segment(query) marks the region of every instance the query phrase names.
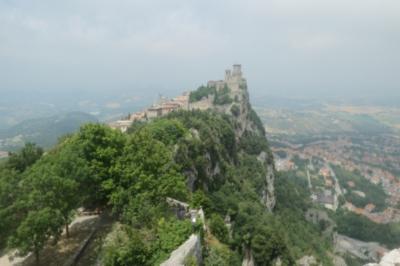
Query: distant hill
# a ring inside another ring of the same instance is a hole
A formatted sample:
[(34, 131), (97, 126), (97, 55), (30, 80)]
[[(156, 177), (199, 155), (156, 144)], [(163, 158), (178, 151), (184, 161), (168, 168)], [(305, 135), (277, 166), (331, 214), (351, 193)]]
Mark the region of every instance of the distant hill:
[(81, 112), (72, 112), (68, 113), (35, 119), (26, 120), (6, 130), (0, 131), (0, 149), (5, 150), (14, 150), (22, 146), (26, 142), (33, 142), (45, 148), (50, 147), (56, 143), (59, 137), (69, 133), (75, 132), (83, 124), (90, 122), (98, 122), (97, 118), (89, 114)]

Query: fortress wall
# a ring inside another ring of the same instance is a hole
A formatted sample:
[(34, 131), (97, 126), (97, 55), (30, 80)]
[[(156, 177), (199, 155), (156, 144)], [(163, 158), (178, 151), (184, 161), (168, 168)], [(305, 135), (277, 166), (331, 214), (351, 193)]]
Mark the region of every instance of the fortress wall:
[(214, 97), (212, 96), (211, 98), (210, 96), (208, 97), (203, 99), (199, 101), (191, 103), (189, 103), (189, 108), (187, 109), (192, 110), (197, 109), (202, 110), (206, 110), (213, 107), (213, 103)]
[(185, 242), (175, 250), (171, 253), (171, 255), (168, 260), (167, 260), (160, 264), (160, 266), (184, 266), (185, 264), (185, 259), (189, 257), (189, 256), (193, 256), (197, 259), (197, 263), (199, 266), (202, 259), (201, 247), (201, 243), (200, 236), (195, 234), (192, 234), (186, 242)]

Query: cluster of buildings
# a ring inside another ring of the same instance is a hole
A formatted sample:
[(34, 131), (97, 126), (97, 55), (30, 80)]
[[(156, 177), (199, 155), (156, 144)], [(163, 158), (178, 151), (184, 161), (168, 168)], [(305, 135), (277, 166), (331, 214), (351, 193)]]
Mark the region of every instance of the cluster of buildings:
[(145, 121), (153, 119), (159, 117), (163, 116), (173, 111), (180, 110), (180, 109), (187, 110), (189, 109), (189, 93), (183, 93), (183, 94), (171, 99), (164, 97), (160, 97), (157, 103), (149, 107), (142, 111), (134, 113), (130, 115), (125, 119), (116, 121), (109, 124), (112, 128), (121, 130), (122, 132), (126, 132), (133, 122), (140, 121)]
[[(374, 167), (374, 165), (384, 165), (379, 156), (365, 155), (365, 154), (358, 160), (355, 156), (352, 150), (352, 144), (344, 140), (338, 141), (326, 141), (318, 143), (314, 143), (303, 148), (297, 149), (288, 148), (284, 149), (285, 152), (292, 155), (297, 154), (301, 158), (310, 158), (315, 157), (322, 158), (325, 162), (329, 162), (340, 166), (350, 171), (359, 171), (361, 175), (374, 184), (381, 184), (387, 194), (396, 198), (399, 198), (400, 203), (400, 182), (393, 173), (378, 167)], [(376, 157), (376, 161), (372, 159)]]
[[(178, 110), (191, 110), (196, 109), (205, 110), (211, 108), (213, 104), (213, 95), (209, 95), (198, 101), (194, 102), (190, 102), (190, 92), (185, 92), (183, 94), (171, 99), (160, 97), (157, 103), (149, 107), (142, 111), (134, 113), (123, 119), (112, 122), (108, 125), (112, 128), (121, 130), (122, 132), (126, 132), (133, 122), (138, 121), (147, 121), (159, 117), (161, 117), (171, 112)], [(236, 92), (241, 90), (246, 84), (246, 80), (243, 78), (240, 64), (234, 64), (232, 70), (229, 69), (225, 71), (225, 76), (224, 80), (210, 81), (207, 84), (208, 87), (214, 87), (218, 90), (228, 87), (238, 97), (237, 100), (240, 101), (241, 94)]]
[[(340, 188), (335, 175), (327, 163), (332, 163), (338, 165), (349, 171), (357, 171), (368, 181), (376, 185), (381, 185), (388, 197), (387, 202), (389, 207), (384, 212), (374, 212), (375, 206), (371, 203), (362, 208), (358, 208), (349, 202), (344, 206), (349, 210), (365, 216), (371, 220), (378, 223), (386, 223), (392, 221), (400, 221), (400, 210), (396, 207), (400, 205), (400, 181), (394, 174), (387, 170), (373, 165), (383, 165), (382, 160), (378, 155), (367, 155), (351, 143), (349, 139), (343, 139), (328, 141), (318, 141), (302, 147), (294, 147), (290, 146), (273, 148), (274, 152), (283, 151), (288, 155), (285, 159), (278, 159), (276, 162), (277, 169), (286, 171), (296, 169), (291, 158), (297, 155), (300, 159), (309, 160), (316, 157), (321, 159), (326, 164), (319, 169), (317, 175), (323, 178), (323, 189), (313, 191), (312, 200), (316, 203), (320, 204), (331, 210), (336, 204), (337, 196), (340, 195)], [(359, 197), (369, 197), (364, 192), (352, 189), (352, 193), (356, 193)], [(349, 181), (347, 186), (355, 188), (354, 182)], [(364, 143), (365, 148), (371, 147)]]
[(280, 158), (276, 155), (274, 155), (275, 161), (275, 166), (276, 170), (281, 171), (288, 171), (295, 170), (297, 167), (294, 162), (289, 159), (291, 158), (283, 158), (285, 159)]

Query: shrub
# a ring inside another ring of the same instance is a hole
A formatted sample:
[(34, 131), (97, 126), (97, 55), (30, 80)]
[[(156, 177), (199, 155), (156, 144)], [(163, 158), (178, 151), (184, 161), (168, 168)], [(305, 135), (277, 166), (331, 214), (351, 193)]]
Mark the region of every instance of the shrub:
[(237, 253), (232, 252), (229, 248), (224, 245), (219, 245), (217, 246), (211, 246), (208, 255), (205, 259), (204, 264), (206, 266), (240, 266), (241, 262), (239, 257)]
[(220, 215), (216, 214), (213, 214), (210, 219), (210, 224), (209, 224), (211, 232), (222, 242), (225, 243), (227, 243), (229, 239), (228, 230), (223, 220)]
[(260, 136), (253, 134), (249, 133), (245, 133), (241, 138), (239, 143), (239, 147), (245, 151), (247, 153), (253, 155), (258, 155), (263, 151), (268, 151), (269, 149), (267, 140), (264, 136)]
[(210, 208), (211, 203), (210, 200), (205, 194), (202, 190), (198, 190), (192, 194), (191, 207), (195, 208), (199, 208), (201, 207), (206, 210)]
[(177, 120), (173, 119), (160, 119), (148, 124), (145, 128), (145, 130), (148, 130), (151, 136), (156, 139), (162, 142), (166, 145), (175, 144), (178, 140), (180, 138), (184, 136), (186, 132), (186, 130), (182, 124), (182, 123)]
[(190, 94), (189, 98), (189, 102), (194, 102), (199, 101), (205, 97), (209, 96), (207, 95), (215, 94), (216, 90), (215, 87), (201, 86), (196, 91), (192, 91)]
[(234, 104), (231, 108), (231, 113), (236, 117), (238, 117), (240, 114), (240, 109), (238, 105)]
[(197, 266), (198, 264), (197, 265), (197, 260), (195, 256), (193, 255), (189, 255), (191, 256), (186, 257), (184, 262), (184, 266)]
[(105, 266), (120, 266), (141, 265), (146, 266), (151, 265), (150, 261), (151, 257), (151, 250), (147, 244), (143, 241), (139, 232), (126, 229), (128, 230), (118, 231), (115, 238), (112, 242), (105, 246), (102, 257), (102, 261)]
[(233, 100), (230, 96), (230, 90), (228, 86), (226, 85), (221, 89), (216, 91), (215, 93), (214, 104), (219, 105), (229, 104), (233, 102)]
[(261, 120), (257, 114), (254, 110), (250, 108), (250, 113), (249, 111), (248, 117), (255, 125), (260, 132), (264, 135), (265, 135), (265, 129), (263, 124)]

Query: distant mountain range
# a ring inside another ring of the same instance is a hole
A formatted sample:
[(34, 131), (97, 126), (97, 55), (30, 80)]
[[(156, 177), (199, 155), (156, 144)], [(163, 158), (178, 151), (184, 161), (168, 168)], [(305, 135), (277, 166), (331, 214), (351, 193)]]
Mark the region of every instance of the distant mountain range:
[(10, 128), (0, 131), (0, 150), (15, 150), (22, 146), (26, 142), (33, 142), (45, 148), (50, 147), (56, 143), (59, 137), (69, 133), (75, 132), (83, 124), (90, 122), (98, 122), (96, 117), (86, 113), (80, 112), (73, 112), (69, 113), (34, 119), (25, 120)]

